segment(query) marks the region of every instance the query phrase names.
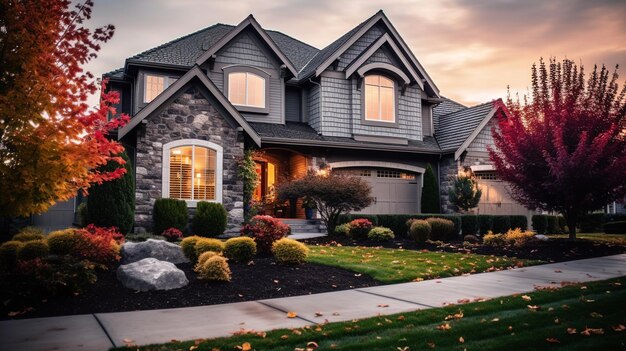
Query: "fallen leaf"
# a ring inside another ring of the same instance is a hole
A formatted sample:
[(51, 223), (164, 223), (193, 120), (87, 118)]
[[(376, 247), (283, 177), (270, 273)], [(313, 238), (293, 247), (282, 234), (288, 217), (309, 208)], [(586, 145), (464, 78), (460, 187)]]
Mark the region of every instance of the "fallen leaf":
[(591, 317), (596, 318), (603, 318), (603, 315), (596, 312), (591, 312), (590, 315)]
[(556, 338), (546, 338), (546, 341), (550, 343), (560, 343), (560, 341)]
[(532, 299), (530, 296), (526, 295), (522, 295), (521, 298), (526, 301), (531, 301)]
[(390, 306), (387, 304), (380, 304), (376, 307), (386, 308)]
[(312, 341), (307, 343), (307, 349), (311, 349), (312, 350), (318, 348), (318, 344), (315, 342)]
[(624, 325), (620, 324), (616, 326), (613, 326), (611, 327), (614, 331), (619, 332), (626, 330), (626, 327)]
[(460, 343), (464, 343), (465, 341), (463, 337), (461, 337), (463, 336), (459, 337), (459, 341)]
[(398, 317), (397, 320), (401, 321), (405, 320), (405, 317), (402, 315)]
[(444, 323), (436, 327), (436, 329), (441, 330), (449, 330), (453, 328), (448, 323)]
[(324, 315), (320, 312), (315, 312), (315, 316), (318, 317), (320, 317)]
[(557, 269), (553, 271), (557, 273), (562, 273), (562, 270), (558, 269)]
[(129, 343), (133, 343), (134, 341), (134, 340), (129, 338), (125, 338), (124, 337), (123, 342), (127, 344)]
[(427, 346), (432, 349), (434, 349), (436, 346), (437, 345), (433, 342), (427, 342)]
[(559, 318), (555, 318), (554, 321), (555, 324), (560, 324), (560, 322)]
[(499, 318), (494, 318), (490, 321), (493, 322), (498, 322), (499, 320)]
[(531, 310), (536, 310), (540, 309), (540, 306), (536, 305), (527, 305), (527, 308)]
[(458, 298), (457, 303), (462, 304), (469, 303), (470, 301), (471, 300), (466, 298), (464, 299), (459, 299)]
[(576, 332), (578, 331), (574, 328), (567, 328), (566, 332), (571, 335), (578, 333)]
[(297, 316), (298, 315), (294, 312), (291, 311), (287, 313), (287, 318), (296, 318)]
[(595, 334), (599, 335), (604, 334), (604, 332), (603, 328), (590, 328), (586, 327), (585, 330), (584, 330), (579, 333), (586, 336), (590, 336), (591, 334)]
[(286, 335), (282, 335), (280, 338), (283, 340), (285, 340), (289, 338), (289, 336), (285, 334)]

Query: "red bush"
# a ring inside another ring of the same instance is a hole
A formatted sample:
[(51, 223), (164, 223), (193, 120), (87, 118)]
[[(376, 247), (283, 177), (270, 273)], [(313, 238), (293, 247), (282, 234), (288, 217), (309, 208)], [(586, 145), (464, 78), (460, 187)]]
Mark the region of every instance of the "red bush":
[(175, 241), (183, 237), (183, 235), (181, 231), (176, 228), (171, 227), (165, 230), (161, 235), (167, 239), (169, 241)]
[(353, 220), (349, 223), (350, 229), (350, 235), (354, 238), (366, 238), (370, 230), (373, 228), (373, 224), (367, 219), (362, 218)]
[(243, 226), (241, 230), (241, 235), (249, 236), (255, 239), (259, 251), (266, 253), (271, 252), (272, 244), (276, 241), (286, 236), (290, 233), (290, 227), (279, 220), (270, 216), (257, 215), (252, 218), (248, 224)]
[(94, 263), (103, 265), (106, 267), (110, 267), (120, 260), (119, 251), (121, 246), (118, 246), (124, 242), (124, 236), (114, 227), (109, 228), (101, 227), (97, 227), (91, 224), (85, 228), (78, 231), (84, 235), (86, 239), (77, 249), (76, 255), (84, 259), (86, 259)]

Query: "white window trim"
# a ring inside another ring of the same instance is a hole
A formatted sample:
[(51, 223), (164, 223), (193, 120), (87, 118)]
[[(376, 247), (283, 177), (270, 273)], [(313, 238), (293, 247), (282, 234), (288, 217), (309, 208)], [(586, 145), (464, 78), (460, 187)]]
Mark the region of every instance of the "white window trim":
[(223, 189), (223, 148), (219, 145), (208, 141), (196, 139), (184, 139), (170, 142), (163, 145), (162, 180), (162, 198), (169, 198), (169, 193), (170, 171), (169, 167), (170, 155), (170, 149), (182, 146), (194, 146), (205, 147), (214, 150), (216, 153), (216, 179), (215, 200), (185, 200), (188, 206), (188, 207), (195, 208), (198, 202), (203, 201), (222, 203)]
[[(143, 82), (143, 96), (142, 100), (144, 104), (148, 104), (161, 94), (171, 85), (175, 82), (178, 78), (160, 74), (149, 73), (145, 73), (144, 75)], [(155, 96), (153, 100), (148, 101), (146, 100), (147, 94), (148, 85), (147, 83), (148, 77), (162, 77), (164, 80), (164, 86), (163, 90), (159, 95)]]

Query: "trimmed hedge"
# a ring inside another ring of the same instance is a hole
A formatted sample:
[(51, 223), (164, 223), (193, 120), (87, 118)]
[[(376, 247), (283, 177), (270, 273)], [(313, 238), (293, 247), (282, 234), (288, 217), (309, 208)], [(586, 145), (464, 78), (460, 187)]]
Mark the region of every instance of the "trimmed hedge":
[(605, 223), (603, 227), (604, 231), (604, 233), (609, 234), (626, 234), (626, 221), (614, 221), (616, 222), (611, 222)]
[(532, 215), (532, 226), (533, 230), (537, 232), (537, 234), (557, 234), (565, 232), (566, 222), (565, 224), (565, 219), (563, 216), (547, 215)]
[(547, 232), (550, 234), (556, 234), (561, 232), (558, 222), (558, 220), (557, 216), (547, 216)]
[(227, 212), (223, 205), (219, 203), (214, 203), (205, 201), (201, 201), (197, 203), (196, 211), (192, 220), (192, 228), (195, 235), (206, 237), (215, 237), (223, 234), (227, 226)]
[(378, 215), (370, 215), (362, 214), (364, 215), (356, 214), (343, 214), (339, 216), (339, 219), (337, 224), (342, 224), (351, 222), (352, 220), (359, 219), (367, 219), (371, 222), (373, 226), (375, 226), (379, 225), (378, 220)]
[(502, 215), (495, 215), (497, 216), (493, 216), (493, 230), (492, 228), (493, 233), (505, 233), (509, 230), (511, 229), (511, 225), (510, 216)]
[(473, 215), (469, 214), (467, 215), (461, 215), (461, 229), (462, 235), (476, 235), (479, 231), (480, 227), (479, 222), (479, 216), (477, 215)]
[(478, 216), (479, 226), (479, 230), (481, 235), (485, 235), (489, 233), (488, 232), (493, 230), (493, 215), (480, 215)]
[(532, 227), (534, 231), (535, 231), (539, 234), (546, 234), (547, 228), (548, 228), (547, 217), (546, 215), (533, 215), (531, 219), (532, 223)]
[(155, 201), (153, 210), (154, 234), (159, 235), (168, 228), (175, 228), (183, 232), (188, 223), (188, 211), (186, 202), (184, 200), (180, 200), (167, 198), (162, 198)]
[(603, 227), (605, 223), (626, 221), (626, 215), (622, 214), (612, 214), (594, 213), (584, 215), (580, 218), (579, 225), (581, 232), (599, 232), (603, 231)]
[(511, 215), (510, 218), (511, 229), (514, 229), (519, 228), (523, 231), (526, 231), (528, 227), (528, 220), (526, 216), (520, 215)]

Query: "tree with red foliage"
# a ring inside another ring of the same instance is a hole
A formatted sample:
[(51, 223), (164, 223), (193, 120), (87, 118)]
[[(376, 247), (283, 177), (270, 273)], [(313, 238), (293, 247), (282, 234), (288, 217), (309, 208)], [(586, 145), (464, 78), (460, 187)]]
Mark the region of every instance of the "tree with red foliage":
[(580, 218), (584, 214), (601, 208), (608, 203), (623, 198), (626, 190), (626, 86), (619, 88), (617, 68), (612, 74), (603, 65), (600, 69), (596, 66), (586, 81), (583, 66), (578, 67), (573, 61), (565, 59), (561, 63), (552, 58), (547, 65), (542, 58), (539, 65), (532, 65), (532, 97), (524, 97), (524, 102), (514, 101), (509, 97), (507, 102), (508, 112), (498, 115), (498, 125), (492, 131), (496, 148), (489, 148), (490, 157), (494, 164), (499, 177), (510, 184), (512, 197), (529, 208), (562, 213), (566, 218), (571, 239), (576, 239), (576, 228)]
[(86, 103), (88, 96), (104, 88), (105, 82), (98, 83), (90, 72), (85, 71), (83, 66), (95, 57), (102, 43), (106, 42), (113, 36), (114, 28), (111, 24), (91, 31), (83, 23), (91, 17), (93, 2), (88, 0), (72, 9), (70, 0), (0, 0), (0, 217), (23, 216), (43, 212), (56, 202), (72, 198), (81, 189), (86, 190), (90, 185), (118, 178), (125, 173), (124, 167), (102, 172), (97, 169), (112, 159), (123, 166), (124, 160), (116, 156), (124, 149), (119, 143), (106, 137), (108, 133), (125, 123), (129, 117), (123, 116), (109, 120), (109, 114), (115, 115), (115, 110), (111, 106), (119, 101), (117, 92), (102, 92), (99, 106), (92, 109)]

